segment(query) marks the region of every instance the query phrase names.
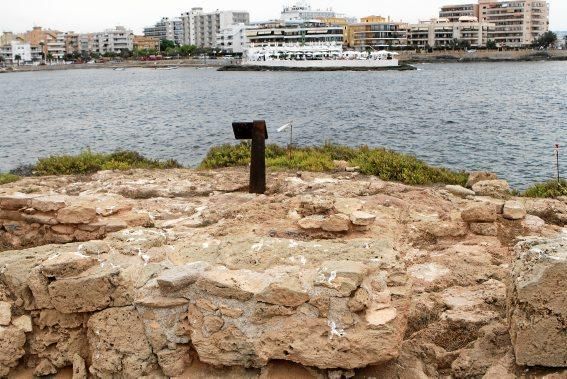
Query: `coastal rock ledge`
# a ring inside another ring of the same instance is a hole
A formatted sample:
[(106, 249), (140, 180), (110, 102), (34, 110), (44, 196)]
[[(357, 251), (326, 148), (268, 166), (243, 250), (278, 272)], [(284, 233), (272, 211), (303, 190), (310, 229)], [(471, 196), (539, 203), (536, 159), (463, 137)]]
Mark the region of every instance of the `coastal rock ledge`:
[(533, 376), (566, 373), (565, 307), (566, 245), (563, 225), (551, 224), (532, 214), (522, 199), (509, 199), (508, 208), (526, 209), (527, 216), (506, 217), (503, 200), (468, 193), (466, 197), (442, 187), (413, 187), (347, 172), (328, 174), (270, 172), (267, 195), (246, 194), (247, 172), (243, 168), (207, 171), (188, 170), (101, 172), (86, 178), (61, 177), (29, 178), (0, 188), (0, 377), (66, 374), (78, 378), (138, 377), (325, 378), (353, 377), (414, 378), (519, 377), (527, 372)]

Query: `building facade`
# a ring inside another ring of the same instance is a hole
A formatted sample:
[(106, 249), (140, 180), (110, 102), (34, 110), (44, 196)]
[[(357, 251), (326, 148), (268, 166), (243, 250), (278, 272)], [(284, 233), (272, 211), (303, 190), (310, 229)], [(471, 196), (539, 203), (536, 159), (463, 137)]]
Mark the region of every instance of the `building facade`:
[(202, 8), (193, 8), (191, 11), (183, 13), (181, 17), (184, 32), (183, 37), (183, 44), (192, 45), (205, 48), (216, 48), (217, 36), (220, 32), (235, 24), (241, 24), (248, 25), (250, 21), (249, 13), (244, 11), (222, 11), (218, 10), (214, 12), (205, 13)]
[(144, 36), (149, 37), (157, 38), (161, 41), (162, 40), (169, 40), (174, 42), (179, 45), (183, 44), (184, 30), (183, 23), (182, 19), (176, 18), (171, 19), (167, 17), (164, 17), (153, 26), (144, 28)]
[(447, 5), (442, 7), (438, 17), (441, 19), (446, 19), (450, 22), (458, 22), (461, 17), (476, 17), (478, 20), (479, 14), (479, 4), (463, 4), (461, 5)]
[(10, 43), (0, 46), (0, 56), (2, 57), (3, 61), (9, 64), (22, 64), (36, 62), (40, 61), (42, 58), (42, 51), (40, 46), (32, 46), (31, 44), (20, 41), (12, 40)]
[(286, 6), (281, 13), (280, 20), (284, 21), (297, 20), (304, 20), (306, 21), (318, 19), (334, 18), (338, 16), (332, 9), (322, 10), (313, 10), (310, 5), (303, 1), (301, 1), (291, 6)]
[(514, 47), (522, 47), (527, 46), (533, 43), (535, 39), (549, 30), (549, 6), (545, 1), (537, 0), (503, 1), (483, 0), (479, 0), (479, 20), (494, 23), (496, 27), (490, 38), (496, 42), (499, 46)]
[(119, 54), (125, 51), (133, 51), (133, 44), (134, 36), (132, 31), (121, 26), (118, 26), (113, 29), (108, 29), (103, 32), (95, 33), (93, 39), (93, 50), (100, 54), (110, 53)]
[(450, 48), (454, 46), (455, 41), (466, 41), (470, 47), (475, 48), (485, 47), (489, 39), (489, 35), (496, 29), (494, 23), (480, 22), (476, 17), (468, 16), (462, 16), (457, 22), (453, 22), (448, 19), (434, 19), (416, 24), (411, 24), (407, 26), (407, 37), (408, 45), (417, 49), (434, 48)]
[(342, 46), (343, 42), (343, 28), (340, 26), (330, 26), (320, 21), (315, 20), (309, 21), (291, 20), (293, 21), (277, 21), (255, 24), (254, 27), (246, 30), (246, 34), (251, 47), (279, 47), (294, 46), (317, 45), (335, 45)]
[(244, 23), (240, 23), (231, 25), (223, 29), (217, 34), (216, 47), (220, 49), (225, 52), (233, 54), (242, 54), (249, 46), (249, 40), (246, 34), (247, 27)]
[(159, 50), (160, 48), (160, 39), (156, 37), (138, 36), (134, 36), (133, 39), (133, 46), (134, 50)]
[(447, 18), (452, 22), (456, 22), (461, 17), (465, 16), (476, 17), (481, 22), (494, 23), (495, 29), (489, 33), (488, 38), (495, 41), (499, 47), (525, 47), (530, 45), (541, 35), (549, 30), (549, 4), (543, 0), (508, 0), (504, 1), (492, 0), (479, 0), (477, 4), (449, 5), (441, 7), (440, 18)]
[(348, 26), (348, 38), (347, 45), (351, 48), (359, 50), (374, 49), (382, 49), (394, 47), (403, 47), (407, 46), (407, 37), (406, 24), (399, 22), (392, 22), (380, 16), (369, 16), (361, 19), (360, 23), (352, 24)]

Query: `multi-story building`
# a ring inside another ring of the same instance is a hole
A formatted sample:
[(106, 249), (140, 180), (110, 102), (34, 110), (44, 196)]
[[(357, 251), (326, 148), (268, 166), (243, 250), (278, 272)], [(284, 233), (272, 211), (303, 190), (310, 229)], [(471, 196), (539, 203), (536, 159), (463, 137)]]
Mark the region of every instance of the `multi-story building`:
[(361, 22), (349, 25), (348, 30), (348, 37), (347, 46), (360, 50), (373, 49), (381, 49), (393, 47), (405, 47), (407, 44), (407, 37), (406, 24), (399, 22), (393, 22), (380, 16), (369, 16), (361, 19)]
[(153, 26), (144, 28), (144, 36), (157, 38), (161, 41), (162, 40), (169, 40), (174, 42), (179, 45), (183, 44), (184, 31), (183, 27), (183, 23), (182, 19), (176, 18), (171, 19), (167, 17), (164, 17)]
[(442, 7), (439, 15), (439, 19), (447, 19), (451, 22), (458, 22), (461, 17), (476, 17), (478, 20), (479, 14), (479, 4), (463, 4), (461, 5), (447, 5)]
[(487, 22), (495, 24), (495, 29), (489, 33), (488, 38), (495, 41), (499, 46), (516, 47), (524, 47), (532, 44), (535, 39), (549, 30), (549, 4), (544, 0), (507, 0), (503, 1), (495, 0), (478, 0), (478, 4), (449, 5), (442, 7), (440, 14), (440, 18), (446, 18), (455, 23), (460, 17), (465, 16), (477, 17), (480, 22)]
[(86, 33), (84, 34), (80, 34), (78, 38), (79, 50), (82, 53), (89, 53), (95, 50), (95, 34), (93, 33)]
[(348, 45), (348, 41), (349, 31), (350, 25), (358, 23), (358, 21), (356, 18), (338, 17), (331, 17), (329, 18), (317, 18), (322, 22), (327, 25), (332, 26), (339, 26), (343, 28), (343, 43), (345, 46)]
[(203, 12), (203, 8), (193, 8), (191, 11), (183, 13), (181, 17), (184, 32), (183, 43), (201, 47), (212, 48), (216, 47), (217, 37), (221, 30), (225, 29), (234, 24), (243, 24), (248, 25), (250, 21), (249, 13), (244, 11), (218, 11), (207, 13)]
[(4, 61), (10, 64), (19, 63), (30, 63), (36, 61), (42, 60), (42, 52), (40, 46), (32, 46), (31, 44), (20, 41), (13, 40), (8, 44), (0, 46), (0, 55)]
[(408, 45), (419, 49), (430, 48), (446, 48), (453, 47), (455, 40), (460, 42), (465, 41), (472, 47), (478, 48), (486, 46), (489, 39), (489, 34), (495, 30), (495, 26), (493, 23), (479, 22), (476, 17), (468, 16), (462, 16), (457, 22), (453, 22), (448, 19), (434, 19), (427, 21), (423, 21), (417, 24), (413, 24), (407, 25), (407, 37)]
[(16, 37), (13, 32), (3, 32), (0, 36), (0, 46), (4, 46), (9, 44), (16, 39)]
[(290, 6), (286, 6), (281, 13), (280, 19), (283, 21), (296, 20), (311, 20), (325, 18), (334, 18), (338, 16), (332, 9), (322, 10), (314, 10), (304, 1), (299, 1), (294, 5)]
[(58, 33), (55, 40), (49, 41), (47, 44), (47, 57), (50, 57), (50, 59), (55, 59), (57, 60), (64, 59), (66, 52), (65, 33)]
[(136, 50), (159, 50), (160, 46), (160, 39), (156, 37), (140, 36), (134, 36), (133, 39), (133, 48)]
[(496, 27), (489, 37), (501, 46), (516, 47), (520, 47), (530, 45), (541, 35), (548, 31), (549, 27), (549, 7), (547, 2), (540, 0), (519, 0), (507, 1), (479, 0), (479, 20), (494, 23)]
[(223, 29), (217, 34), (216, 47), (226, 52), (234, 54), (242, 54), (247, 49), (249, 45), (249, 41), (246, 34), (247, 27), (243, 22), (238, 24), (233, 24)]
[(127, 51), (133, 51), (133, 32), (121, 26), (118, 26), (113, 29), (108, 29), (103, 32), (95, 33), (93, 43), (94, 51), (100, 54), (111, 53), (118, 54)]
[(277, 21), (255, 24), (253, 28), (247, 29), (246, 34), (250, 42), (250, 47), (266, 47), (270, 46), (277, 47), (315, 45), (343, 45), (343, 28), (340, 26), (331, 26), (316, 20), (307, 21), (297, 20), (291, 20), (289, 21)]

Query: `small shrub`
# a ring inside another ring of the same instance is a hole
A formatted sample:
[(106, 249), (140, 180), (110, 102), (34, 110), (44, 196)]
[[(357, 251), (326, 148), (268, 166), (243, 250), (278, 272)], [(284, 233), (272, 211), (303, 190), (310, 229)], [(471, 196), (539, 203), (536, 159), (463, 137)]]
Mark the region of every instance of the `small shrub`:
[(0, 185), (2, 185), (18, 181), (20, 178), (19, 176), (9, 173), (0, 173)]
[[(347, 160), (351, 166), (359, 166), (361, 173), (368, 175), (375, 175), (384, 180), (397, 181), (409, 184), (419, 185), (439, 183), (465, 185), (469, 175), (462, 171), (456, 171), (430, 166), (415, 157), (380, 148), (371, 148), (367, 146), (351, 147), (327, 143), (319, 147), (304, 147), (294, 148), (291, 159), (289, 158), (287, 149), (277, 145), (266, 145), (266, 161), (268, 167), (283, 169), (294, 169), (319, 172), (330, 171), (335, 168), (334, 160)], [(246, 142), (235, 145), (227, 144), (211, 148), (199, 167), (206, 169), (248, 165), (250, 161), (250, 143)]]
[(124, 170), (140, 168), (143, 169), (165, 169), (178, 168), (182, 167), (179, 163), (174, 160), (161, 161), (157, 160), (149, 159), (136, 152), (130, 151), (118, 151), (111, 153), (95, 153), (89, 150), (85, 150), (77, 155), (68, 155), (54, 156), (40, 159), (34, 168), (34, 173), (41, 176), (48, 175), (76, 175), (91, 174), (101, 170)]
[(522, 196), (526, 197), (539, 198), (555, 198), (561, 196), (567, 196), (567, 180), (556, 181), (558, 180), (553, 180), (544, 183), (540, 183), (533, 185), (523, 192)]

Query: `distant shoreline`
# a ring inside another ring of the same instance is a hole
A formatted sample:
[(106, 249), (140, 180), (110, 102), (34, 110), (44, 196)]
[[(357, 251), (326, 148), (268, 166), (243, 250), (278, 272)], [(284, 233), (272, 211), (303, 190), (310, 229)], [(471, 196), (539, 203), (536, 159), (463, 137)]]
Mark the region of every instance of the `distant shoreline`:
[[(391, 70), (412, 70), (411, 64), (428, 63), (502, 63), (525, 62), (558, 61), (567, 61), (567, 49), (541, 52), (525, 51), (511, 51), (507, 52), (489, 51), (468, 52), (458, 51), (447, 51), (428, 53), (401, 52), (399, 59), (401, 67), (389, 68)], [(0, 74), (6, 73), (29, 72), (52, 71), (86, 69), (142, 68), (152, 69), (173, 66), (195, 68), (219, 68), (219, 71), (356, 71), (354, 68), (329, 70), (288, 69), (274, 68), (265, 69), (256, 67), (240, 66), (236, 60), (211, 59), (203, 60), (182, 59), (184, 60), (140, 61), (130, 61), (89, 64), (70, 64), (35, 66), (19, 66), (0, 69)], [(385, 68), (375, 69), (373, 71), (384, 71)], [(357, 71), (366, 71), (371, 69), (365, 68)]]

